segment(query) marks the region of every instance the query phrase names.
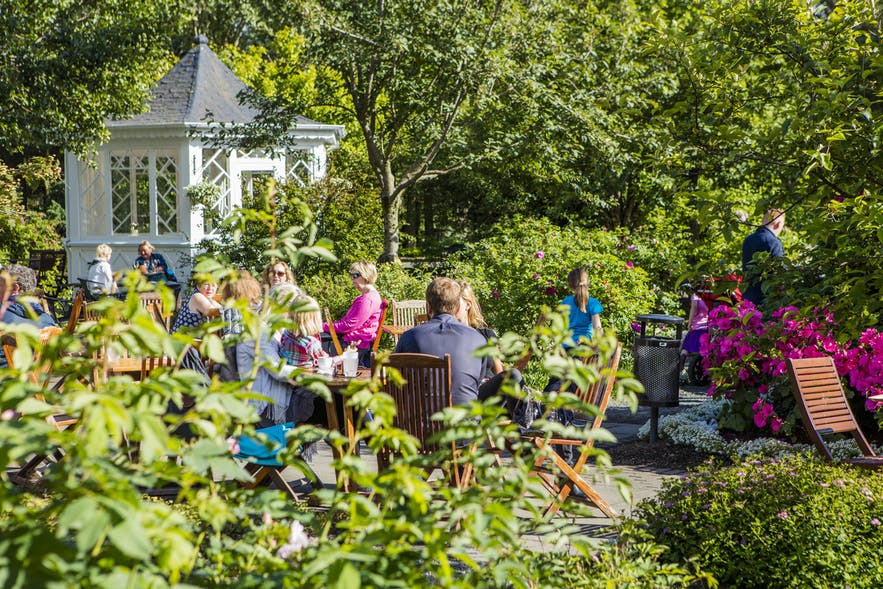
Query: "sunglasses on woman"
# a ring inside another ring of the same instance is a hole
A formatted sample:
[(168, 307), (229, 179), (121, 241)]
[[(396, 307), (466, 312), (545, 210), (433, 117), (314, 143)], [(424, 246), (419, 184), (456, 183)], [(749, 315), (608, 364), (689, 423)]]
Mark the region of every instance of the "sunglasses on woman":
[(286, 276), (286, 271), (283, 270), (281, 271), (276, 270), (278, 271), (273, 271), (273, 275), (276, 276)]
[(360, 273), (356, 272), (351, 272), (348, 276), (352, 279), (357, 279), (362, 277), (362, 275)]

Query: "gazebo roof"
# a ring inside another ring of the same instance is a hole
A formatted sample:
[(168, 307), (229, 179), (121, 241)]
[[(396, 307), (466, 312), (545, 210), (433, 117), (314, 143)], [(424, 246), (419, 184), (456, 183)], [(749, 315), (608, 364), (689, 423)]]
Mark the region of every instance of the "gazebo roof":
[[(224, 123), (242, 124), (252, 122), (259, 112), (256, 108), (247, 104), (241, 104), (237, 96), (248, 88), (218, 57), (211, 49), (205, 36), (201, 35), (196, 38), (197, 45), (187, 52), (177, 64), (161, 79), (151, 91), (152, 97), (148, 111), (128, 119), (107, 121), (107, 127), (145, 127), (158, 125)], [(297, 119), (297, 125), (321, 125), (300, 115)]]

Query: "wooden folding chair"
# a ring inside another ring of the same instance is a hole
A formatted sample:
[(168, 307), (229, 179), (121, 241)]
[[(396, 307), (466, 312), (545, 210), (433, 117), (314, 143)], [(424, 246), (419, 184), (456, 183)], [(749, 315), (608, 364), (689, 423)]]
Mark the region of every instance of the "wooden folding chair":
[[(452, 405), (451, 375), (450, 354), (442, 358), (433, 355), (410, 353), (393, 353), (388, 358), (381, 373), (383, 390), (393, 398), (396, 408), (396, 415), (393, 421), (394, 426), (407, 432), (420, 442), (420, 454), (431, 454), (439, 449), (437, 444), (427, 442), (431, 437), (444, 429), (445, 425), (439, 421), (431, 419), (433, 415)], [(456, 464), (456, 447), (452, 443), (452, 449), (455, 462), (450, 472), (446, 472), (447, 478), (458, 487), (466, 487), (471, 477), (471, 468), (467, 467), (461, 471)], [(379, 469), (383, 470), (389, 467), (392, 454), (389, 450), (383, 450), (377, 455)], [(394, 383), (385, 372), (387, 367), (396, 369), (404, 381), (401, 385)], [(444, 469), (443, 464), (436, 467)]]
[(787, 363), (792, 385), (792, 391), (808, 435), (822, 456), (830, 461), (835, 460), (823, 437), (834, 434), (848, 434), (852, 436), (864, 456), (844, 460), (843, 462), (869, 468), (883, 468), (883, 457), (876, 454), (861, 431), (845, 396), (833, 359), (829, 357), (813, 358), (788, 359)]
[(324, 309), (325, 321), (327, 325), (329, 333), (332, 339), (333, 344), (338, 356), (340, 356), (343, 352), (341, 344), (334, 327), (332, 318), (330, 312), (330, 311), (327, 307)]
[[(554, 497), (546, 509), (544, 514), (549, 515), (556, 513), (567, 498), (580, 499), (597, 508), (610, 518), (617, 517), (616, 511), (583, 479), (581, 475), (591, 453), (594, 440), (576, 440), (565, 438), (548, 438), (538, 431), (536, 434), (528, 433), (524, 437), (541, 449), (555, 445), (578, 446), (582, 448), (577, 458), (576, 463), (572, 466), (553, 449), (549, 448), (551, 455), (539, 455), (534, 466), (534, 473), (538, 475), (547, 491)], [(622, 344), (618, 343), (613, 354), (604, 366), (598, 366), (600, 377), (597, 382), (589, 386), (586, 390), (578, 391), (577, 395), (584, 403), (596, 406), (600, 413), (593, 419), (587, 421), (585, 427), (591, 431), (595, 431), (601, 427), (612, 390), (621, 355)], [(572, 494), (574, 486), (583, 493), (584, 498)], [(598, 362), (597, 358), (592, 358), (587, 362)], [(552, 464), (548, 467), (544, 466), (547, 461)]]
[(378, 351), (381, 339), (384, 332), (384, 328), (389, 306), (389, 301), (382, 299), (381, 304), (381, 313), (377, 330), (372, 348), (372, 352), (375, 353)]
[[(59, 327), (48, 327), (40, 330), (39, 346), (34, 350), (34, 360), (32, 369), (28, 374), (28, 380), (33, 384), (42, 386), (44, 391), (50, 388), (51, 375), (47, 366), (41, 366), (39, 361), (44, 347), (50, 338), (57, 337), (65, 332)], [(56, 462), (62, 459), (64, 455), (60, 447), (35, 454), (22, 466), (8, 476), (14, 484), (29, 485), (32, 473), (51, 457)], [(55, 413), (46, 417), (46, 421), (58, 431), (63, 430), (77, 423), (77, 419), (64, 413)], [(16, 341), (9, 336), (4, 336), (2, 342), (2, 350), (6, 357), (9, 368), (15, 369), (15, 354), (17, 346)], [(64, 383), (64, 378), (59, 378), (51, 388), (55, 392), (61, 391)], [(45, 395), (41, 392), (34, 395), (40, 401), (45, 401)]]
[[(292, 500), (299, 501), (303, 498), (295, 491), (282, 473), (288, 466), (278, 460), (278, 454), (284, 446), (292, 443), (286, 439), (286, 432), (294, 428), (294, 424), (290, 422), (256, 430), (258, 432), (267, 435), (269, 448), (255, 439), (243, 437), (239, 441), (242, 451), (235, 457), (246, 461), (245, 468), (252, 479), (241, 483), (242, 488), (252, 489), (264, 484), (271, 482), (280, 490), (287, 494)], [(303, 461), (295, 467), (304, 472), (311, 481), (319, 481), (318, 477), (309, 465)], [(253, 454), (247, 454), (246, 442), (256, 450)]]

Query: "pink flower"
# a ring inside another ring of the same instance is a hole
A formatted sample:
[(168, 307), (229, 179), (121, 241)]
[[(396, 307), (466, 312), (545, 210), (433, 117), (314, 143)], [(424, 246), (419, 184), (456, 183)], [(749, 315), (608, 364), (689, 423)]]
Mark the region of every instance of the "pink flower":
[(555, 295), (557, 291), (555, 287), (551, 286), (545, 289), (545, 294), (548, 295), (553, 296)]
[(535, 254), (536, 258), (539, 259), (543, 259), (545, 255), (543, 251), (537, 251)]
[(635, 322), (632, 322), (631, 325), (632, 329), (636, 332), (640, 332), (641, 331), (641, 327), (639, 323)]
[(632, 245), (630, 245), (626, 248), (628, 252), (633, 252), (636, 250), (636, 246)]
[(496, 299), (499, 298), (500, 294), (498, 290), (495, 289), (491, 291), (491, 294), (492, 298)]
[(237, 438), (231, 437), (227, 439), (228, 449), (231, 454), (236, 455), (240, 453), (240, 446)]
[(538, 273), (534, 273), (532, 276), (532, 278), (536, 279), (541, 277), (540, 276)]
[(778, 416), (774, 416), (770, 423), (771, 430), (775, 433), (779, 432), (783, 424), (782, 420)]
[(627, 261), (626, 263), (626, 267), (631, 269), (632, 268), (634, 267), (634, 263), (631, 261)]

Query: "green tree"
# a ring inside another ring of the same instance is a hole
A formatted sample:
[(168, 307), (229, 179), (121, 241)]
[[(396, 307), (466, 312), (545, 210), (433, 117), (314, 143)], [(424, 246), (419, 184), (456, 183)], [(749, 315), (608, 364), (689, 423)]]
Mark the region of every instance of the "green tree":
[(0, 7), (0, 113), (0, 159), (14, 165), (22, 154), (37, 154), (56, 149), (71, 149), (80, 153), (107, 138), (104, 122), (108, 117), (121, 117), (143, 110), (149, 88), (166, 66), (167, 46), (162, 40), (178, 18), (165, 9), (165, 4), (151, 0), (120, 1), (104, 0), (98, 3), (85, 3), (66, 0), (48, 3), (38, 3), (2, 0)]
[(709, 213), (721, 217), (727, 214), (730, 228), (738, 223), (729, 213), (733, 205), (724, 198), (734, 190), (753, 191), (760, 197), (753, 222), (767, 203), (785, 206), (792, 237), (785, 236), (789, 263), (771, 282), (770, 305), (832, 306), (850, 333), (880, 321), (883, 310), (883, 266), (877, 253), (883, 240), (883, 153), (879, 142), (883, 128), (879, 95), (883, 81), (879, 23), (869, 2), (848, 1), (814, 5), (784, 0), (706, 3), (696, 15), (700, 22), (687, 31), (670, 25), (658, 46), (678, 64), (679, 99), (670, 106), (671, 130), (678, 143), (674, 164), (693, 171), (701, 184), (713, 187), (706, 192)]
[[(525, 68), (525, 59), (536, 60), (543, 56), (541, 23), (553, 21), (544, 4), (524, 1), (499, 0), (495, 1), (461, 2), (354, 4), (346, 2), (302, 2), (307, 50), (304, 58), (319, 67), (328, 88), (325, 100), (355, 117), (364, 140), (368, 163), (379, 191), (384, 227), (384, 259), (397, 259), (399, 249), (400, 213), (404, 194), (417, 183), (465, 167), (496, 149), (495, 145), (469, 145), (464, 131), (472, 124), (472, 118), (501, 93), (512, 92), (531, 70)], [(303, 111), (307, 104), (288, 104), (288, 112)], [(275, 124), (280, 124), (275, 110)]]

